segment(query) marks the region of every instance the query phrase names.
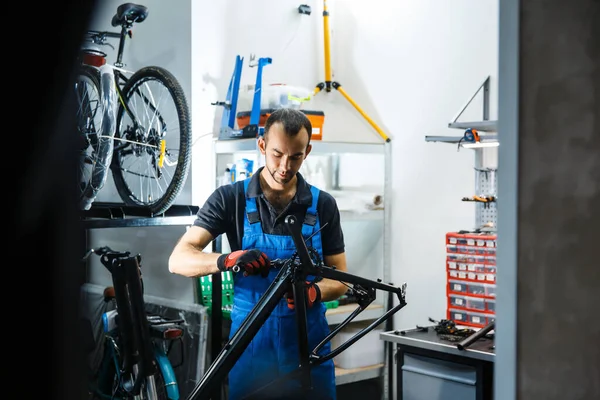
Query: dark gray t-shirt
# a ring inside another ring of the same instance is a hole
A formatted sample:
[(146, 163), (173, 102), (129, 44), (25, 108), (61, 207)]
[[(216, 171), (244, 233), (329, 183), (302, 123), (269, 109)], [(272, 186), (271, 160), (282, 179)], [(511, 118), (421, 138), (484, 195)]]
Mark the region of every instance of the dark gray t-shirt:
[[(243, 181), (218, 187), (199, 210), (194, 225), (205, 228), (215, 237), (225, 233), (232, 251), (240, 250), (242, 241), (245, 209), (245, 202)], [(252, 177), (248, 187), (248, 197), (256, 197), (257, 208), (263, 231), (269, 234), (289, 236), (289, 231), (284, 222), (285, 217), (290, 214), (294, 215), (298, 221), (303, 221), (306, 211), (312, 202), (312, 194), (310, 190), (310, 186), (298, 172), (297, 177), (297, 191), (289, 207), (279, 216), (272, 205), (265, 199), (260, 186), (259, 175), (262, 167)], [(317, 211), (321, 227), (327, 224), (321, 232), (323, 256), (339, 254), (345, 251), (344, 239), (340, 221), (340, 214), (335, 199), (328, 192), (320, 191), (317, 207)]]

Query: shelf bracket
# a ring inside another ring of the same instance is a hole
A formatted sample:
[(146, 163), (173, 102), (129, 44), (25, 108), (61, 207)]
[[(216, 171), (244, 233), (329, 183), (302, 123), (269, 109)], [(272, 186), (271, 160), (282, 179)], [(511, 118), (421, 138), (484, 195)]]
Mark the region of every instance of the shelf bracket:
[(461, 109), (449, 124), (449, 127), (453, 127), (452, 125), (457, 123), (460, 117), (472, 102), (479, 92), (482, 92), (483, 96), (483, 120), (488, 122), (489, 118), (489, 100), (490, 78), (489, 74), (473, 95)]

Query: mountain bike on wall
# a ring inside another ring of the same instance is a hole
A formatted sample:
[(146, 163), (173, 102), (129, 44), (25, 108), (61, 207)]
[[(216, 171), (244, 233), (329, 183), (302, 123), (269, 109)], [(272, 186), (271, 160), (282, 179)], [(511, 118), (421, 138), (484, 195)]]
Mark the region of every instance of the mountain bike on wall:
[[(143, 22), (148, 16), (148, 7), (131, 3), (125, 3), (119, 6), (111, 22), (112, 27), (121, 27), (119, 32), (88, 30), (85, 35), (79, 59), (80, 68), (76, 76), (75, 87), (78, 102), (77, 123), (81, 141), (80, 170), (78, 176), (80, 191), (80, 208), (85, 210), (90, 208), (100, 190), (104, 187), (110, 167), (116, 188), (125, 205), (145, 207), (152, 215), (158, 215), (168, 210), (182, 190), (189, 171), (191, 156), (191, 123), (188, 105), (183, 89), (173, 74), (164, 68), (156, 66), (145, 66), (134, 72), (124, 70), (123, 57), (126, 40), (132, 38), (132, 28), (134, 24)], [(111, 65), (106, 62), (107, 54), (102, 51), (102, 46), (114, 47), (108, 40), (118, 40), (118, 48), (115, 63)]]

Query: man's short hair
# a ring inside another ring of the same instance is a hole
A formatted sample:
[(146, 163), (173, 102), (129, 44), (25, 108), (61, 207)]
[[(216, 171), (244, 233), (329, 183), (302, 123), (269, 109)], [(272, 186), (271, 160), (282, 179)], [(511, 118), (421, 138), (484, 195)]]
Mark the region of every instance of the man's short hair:
[(309, 119), (302, 111), (289, 108), (279, 108), (274, 111), (270, 115), (265, 123), (264, 132), (265, 137), (273, 124), (280, 122), (283, 126), (285, 133), (290, 136), (296, 136), (304, 126), (308, 134), (308, 143), (310, 143), (312, 132), (312, 125)]

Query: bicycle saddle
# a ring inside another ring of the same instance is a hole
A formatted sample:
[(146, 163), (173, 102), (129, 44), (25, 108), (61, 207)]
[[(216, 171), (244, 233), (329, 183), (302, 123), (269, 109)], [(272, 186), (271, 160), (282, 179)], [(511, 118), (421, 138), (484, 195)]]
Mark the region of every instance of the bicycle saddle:
[(111, 23), (113, 27), (120, 26), (127, 23), (140, 23), (144, 21), (148, 15), (148, 8), (145, 6), (132, 3), (124, 3), (117, 8), (117, 13), (112, 17)]

